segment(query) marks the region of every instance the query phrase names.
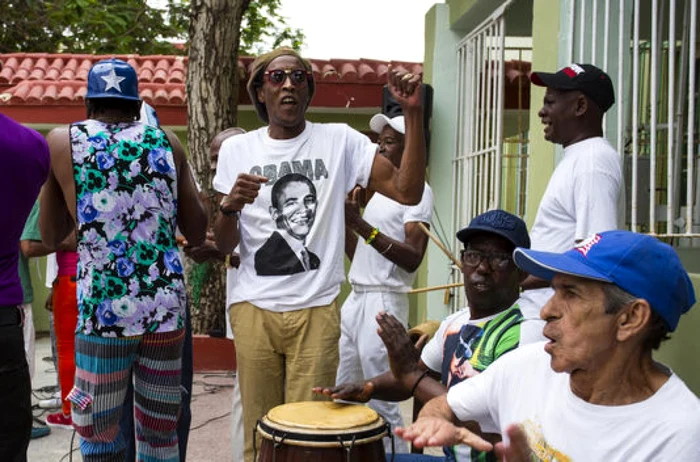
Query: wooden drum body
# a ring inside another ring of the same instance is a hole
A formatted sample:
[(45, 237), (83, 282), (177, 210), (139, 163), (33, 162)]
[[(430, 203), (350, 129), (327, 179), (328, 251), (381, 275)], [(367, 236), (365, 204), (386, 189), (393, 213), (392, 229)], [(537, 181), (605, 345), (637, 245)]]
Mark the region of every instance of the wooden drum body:
[(258, 422), (256, 431), (262, 436), (262, 443), (258, 462), (382, 462), (386, 460), (382, 438), (388, 435), (388, 426), (382, 417), (369, 407), (362, 405), (327, 402), (301, 402), (285, 404), (274, 408)]

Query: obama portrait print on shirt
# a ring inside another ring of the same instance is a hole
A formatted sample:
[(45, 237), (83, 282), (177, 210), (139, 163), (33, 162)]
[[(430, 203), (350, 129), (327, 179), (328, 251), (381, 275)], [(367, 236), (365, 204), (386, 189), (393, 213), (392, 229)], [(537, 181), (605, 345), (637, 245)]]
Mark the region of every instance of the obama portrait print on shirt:
[(308, 177), (299, 173), (292, 173), (280, 177), (272, 187), (270, 213), (277, 229), (255, 253), (255, 272), (259, 276), (289, 275), (318, 269), (320, 261), (317, 255), (306, 248), (305, 241), (315, 221), (317, 202), (316, 188)]

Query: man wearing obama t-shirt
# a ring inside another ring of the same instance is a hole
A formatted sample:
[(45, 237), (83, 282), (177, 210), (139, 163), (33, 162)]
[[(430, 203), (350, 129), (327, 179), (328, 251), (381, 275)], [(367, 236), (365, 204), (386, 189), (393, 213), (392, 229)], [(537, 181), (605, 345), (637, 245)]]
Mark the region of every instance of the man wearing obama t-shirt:
[[(344, 205), (346, 195), (357, 185), (370, 188), (402, 203), (415, 204), (421, 200), (425, 174), (425, 146), (419, 75), (389, 71), (389, 87), (394, 97), (402, 106), (406, 121), (406, 148), (400, 168), (376, 154), (377, 147), (367, 137), (343, 124), (318, 124), (305, 121), (305, 114), (316, 88), (310, 63), (292, 49), (281, 48), (256, 58), (247, 88), (259, 116), (268, 125), (252, 132), (227, 139), (222, 145), (213, 187), (224, 195), (215, 227), (217, 244), (222, 252), (230, 252), (239, 243), (241, 260), (238, 290), (229, 311), (236, 343), (237, 363), (242, 397), (247, 461), (253, 460), (252, 430), (257, 420), (274, 406), (288, 402), (313, 400), (312, 387), (319, 383), (333, 383), (336, 374), (340, 328), (339, 309), (336, 302), (344, 276)], [(285, 195), (281, 203), (272, 203), (273, 184), (291, 174), (304, 175), (313, 185), (313, 190), (300, 182), (293, 182), (298, 191)], [(308, 264), (297, 265), (280, 275), (276, 268), (284, 267), (271, 252), (255, 256), (267, 242), (274, 248), (297, 248), (299, 257), (285, 256), (287, 263), (308, 258)], [(273, 236), (285, 237), (278, 222), (289, 217), (288, 227), (310, 228), (302, 241), (289, 239), (284, 242)]]

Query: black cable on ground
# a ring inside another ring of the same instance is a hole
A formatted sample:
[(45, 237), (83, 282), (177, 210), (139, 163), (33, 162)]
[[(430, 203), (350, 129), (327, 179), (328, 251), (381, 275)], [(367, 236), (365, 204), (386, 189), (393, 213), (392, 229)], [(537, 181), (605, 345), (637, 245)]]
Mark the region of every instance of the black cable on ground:
[(62, 456), (60, 460), (57, 462), (63, 462), (67, 456), (68, 458), (69, 456), (69, 462), (72, 462), (72, 455), (75, 451), (79, 450), (79, 446), (77, 447), (73, 447), (74, 442), (75, 438), (76, 432), (77, 431), (73, 430), (70, 442), (70, 451)]
[(190, 432), (201, 428), (207, 425), (212, 422), (219, 420), (230, 415), (231, 415), (231, 411), (219, 416), (211, 418), (200, 424), (196, 426), (192, 427), (190, 427)]

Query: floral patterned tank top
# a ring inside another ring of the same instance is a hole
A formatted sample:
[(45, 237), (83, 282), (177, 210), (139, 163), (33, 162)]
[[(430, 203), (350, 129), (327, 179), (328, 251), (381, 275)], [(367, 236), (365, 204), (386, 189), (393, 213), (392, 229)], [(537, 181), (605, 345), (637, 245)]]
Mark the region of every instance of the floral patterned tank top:
[(77, 205), (77, 248), (79, 255), (77, 274), (77, 295), (79, 314), (76, 332), (100, 337), (124, 337), (177, 330), (184, 326), (186, 295), (182, 264), (175, 239), (177, 200), (177, 178), (171, 145), (161, 129), (138, 123), (106, 124), (93, 119), (70, 125), (70, 136)]

